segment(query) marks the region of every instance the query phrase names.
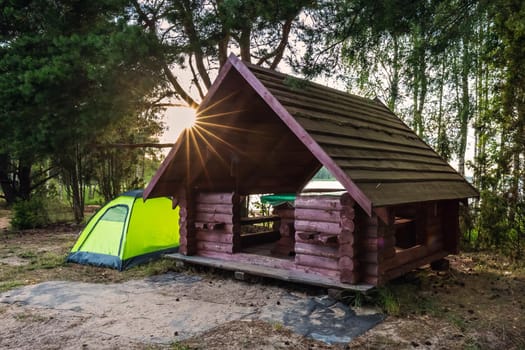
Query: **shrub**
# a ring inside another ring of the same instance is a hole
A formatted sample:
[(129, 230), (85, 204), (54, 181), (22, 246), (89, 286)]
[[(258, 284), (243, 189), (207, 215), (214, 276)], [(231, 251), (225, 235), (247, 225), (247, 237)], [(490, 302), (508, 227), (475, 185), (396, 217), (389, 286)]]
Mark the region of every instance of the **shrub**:
[(28, 200), (16, 202), (13, 206), (11, 223), (12, 229), (31, 229), (46, 226), (49, 222), (49, 218), (43, 198), (36, 196)]

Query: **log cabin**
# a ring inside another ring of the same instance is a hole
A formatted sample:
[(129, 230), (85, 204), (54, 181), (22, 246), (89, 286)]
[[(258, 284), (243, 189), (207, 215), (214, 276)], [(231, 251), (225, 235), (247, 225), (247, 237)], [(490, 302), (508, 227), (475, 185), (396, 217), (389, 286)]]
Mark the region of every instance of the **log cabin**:
[[(472, 186), (379, 100), (366, 99), (244, 62), (232, 54), (222, 68), (198, 110), (195, 124), (181, 135), (145, 190), (144, 199), (161, 196), (172, 196), (174, 206), (180, 206), (180, 248), (176, 258), (196, 263), (316, 285), (349, 288), (378, 286), (413, 269), (458, 252), (459, 234), (459, 207), (479, 193)], [(291, 205), (276, 206), (272, 215), (264, 218), (248, 217), (242, 204), (247, 195), (291, 192), (296, 197)], [(341, 185), (341, 190), (305, 192), (304, 187), (323, 165)], [(243, 227), (267, 221), (268, 231), (246, 233)]]

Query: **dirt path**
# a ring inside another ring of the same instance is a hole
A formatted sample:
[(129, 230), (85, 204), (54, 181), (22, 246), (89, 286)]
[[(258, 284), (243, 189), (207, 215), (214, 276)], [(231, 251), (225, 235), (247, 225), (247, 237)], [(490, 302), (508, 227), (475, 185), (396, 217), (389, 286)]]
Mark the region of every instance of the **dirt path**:
[[(264, 341), (266, 345), (260, 347), (255, 342), (248, 348), (289, 348), (290, 339), (296, 339), (296, 344), (308, 342), (324, 348), (324, 344), (312, 340), (304, 342), (303, 336), (332, 344), (346, 344), (382, 320), (383, 316), (373, 309), (361, 310), (359, 314), (326, 295), (310, 297), (304, 293), (271, 286), (245, 283), (233, 280), (219, 280), (179, 273), (171, 273), (140, 280), (134, 280), (118, 284), (102, 284), (56, 281), (46, 282), (13, 290), (0, 294), (0, 304), (3, 321), (0, 330), (0, 348), (13, 349), (58, 348), (62, 349), (128, 347), (169, 346), (172, 342), (192, 339), (220, 327), (226, 332), (229, 327), (234, 327), (236, 341), (244, 342), (248, 339), (236, 329), (269, 327), (270, 331)], [(292, 333), (283, 331), (288, 328)]]

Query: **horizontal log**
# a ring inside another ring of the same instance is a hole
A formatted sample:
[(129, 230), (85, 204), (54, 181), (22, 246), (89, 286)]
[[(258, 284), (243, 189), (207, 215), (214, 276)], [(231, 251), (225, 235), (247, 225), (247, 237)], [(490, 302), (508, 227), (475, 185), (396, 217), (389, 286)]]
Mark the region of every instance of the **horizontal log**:
[(234, 235), (232, 233), (222, 230), (224, 231), (217, 231), (219, 230), (211, 231), (197, 230), (196, 235), (196, 239), (199, 241), (213, 242), (226, 243), (230, 244), (232, 243), (234, 239)]
[(337, 259), (339, 258), (339, 252), (337, 248), (329, 246), (317, 245), (307, 244), (299, 242), (296, 242), (295, 246), (295, 250), (296, 254), (312, 255)]
[(440, 251), (424, 256), (420, 259), (414, 260), (400, 266), (394, 267), (386, 266), (385, 264), (386, 269), (383, 275), (383, 280), (385, 282), (398, 277), (416, 268), (440, 259), (448, 255), (448, 252), (444, 251)]
[(338, 234), (341, 233), (341, 227), (340, 223), (332, 222), (325, 222), (305, 220), (296, 220), (294, 224), (296, 231), (304, 231), (334, 234)]
[(418, 245), (405, 249), (396, 251), (395, 256), (389, 259), (384, 261), (385, 266), (391, 268), (407, 264), (408, 263), (420, 259), (429, 254), (429, 251), (427, 247), (423, 245)]
[(337, 240), (330, 240), (327, 242), (326, 243), (321, 241), (310, 239), (302, 239), (296, 235), (295, 236), (295, 242), (314, 245), (328, 246), (336, 248), (339, 246)]
[(314, 242), (318, 242), (320, 244), (326, 244), (324, 245), (333, 244), (338, 244), (338, 235), (323, 233), (314, 233), (310, 232), (296, 231), (295, 236), (296, 236), (296, 240), (302, 241), (306, 243), (310, 243), (310, 241)]
[(198, 241), (196, 245), (198, 251), (211, 251), (225, 253), (229, 253), (229, 254), (233, 253), (233, 245), (231, 244), (215, 242), (212, 242)]
[(232, 215), (234, 213), (234, 209), (232, 204), (215, 204), (203, 203), (199, 203), (195, 205), (195, 210), (198, 214), (198, 212), (211, 213), (220, 213)]
[(332, 197), (330, 198), (325, 198), (317, 196), (298, 196), (295, 201), (295, 208), (308, 209), (331, 210), (340, 210), (342, 206), (337, 199)]
[(231, 204), (239, 202), (239, 196), (234, 193), (209, 193), (199, 192), (196, 196), (196, 203), (221, 204)]
[(295, 263), (298, 265), (306, 266), (331, 270), (338, 270), (338, 259), (309, 255), (299, 254), (298, 255), (296, 251), (295, 259)]
[(313, 222), (319, 221), (336, 223), (340, 223), (340, 215), (339, 211), (335, 210), (331, 210), (305, 209), (296, 208), (295, 215), (296, 220), (302, 220), (315, 221)]
[(196, 214), (195, 221), (199, 222), (208, 223), (218, 223), (233, 224), (234, 222), (234, 216), (230, 214), (212, 213), (204, 213), (200, 212)]

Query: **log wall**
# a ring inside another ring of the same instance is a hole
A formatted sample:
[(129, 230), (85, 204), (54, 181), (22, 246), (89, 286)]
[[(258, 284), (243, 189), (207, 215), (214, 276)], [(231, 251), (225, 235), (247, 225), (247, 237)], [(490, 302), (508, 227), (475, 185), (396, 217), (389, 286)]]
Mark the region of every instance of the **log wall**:
[(395, 256), (395, 243), (394, 212), (389, 208), (382, 208), (383, 211), (382, 216), (386, 218), (388, 222), (385, 222), (375, 213), (370, 217), (363, 213), (358, 217), (357, 224), (356, 236), (360, 237), (356, 245), (359, 249), (358, 261), (360, 265), (359, 270), (362, 276), (361, 280), (369, 284), (376, 285), (380, 285), (385, 282), (384, 274), (386, 265), (383, 261)]
[(195, 197), (194, 211), (195, 215), (194, 220), (195, 224), (195, 239), (196, 253), (199, 255), (213, 257), (220, 253), (232, 254), (240, 250), (240, 199), (238, 195), (234, 193), (198, 193)]
[(179, 243), (179, 253), (186, 255), (194, 255), (197, 251), (197, 243), (195, 231), (195, 222), (194, 197), (187, 191), (183, 191), (176, 196), (178, 200), (178, 205), (180, 206), (179, 215), (180, 238)]
[(275, 244), (271, 252), (271, 253), (275, 255), (290, 256), (295, 253), (295, 230), (294, 226), (295, 218), (295, 212), (294, 208), (287, 205), (282, 205), (274, 208), (274, 215), (278, 215), (280, 218), (279, 222), (274, 224), (279, 226), (274, 228), (278, 230), (280, 234), (280, 239)]
[[(298, 268), (307, 272), (313, 272), (336, 278), (341, 278), (341, 266), (344, 268), (348, 277), (353, 269), (353, 201), (350, 200), (344, 205), (338, 196), (322, 195), (306, 195), (297, 197), (295, 201), (295, 263)], [(340, 239), (342, 235), (342, 214), (344, 210), (345, 216), (345, 231), (346, 243), (342, 251), (340, 249)], [(347, 210), (342, 209), (346, 205)]]

